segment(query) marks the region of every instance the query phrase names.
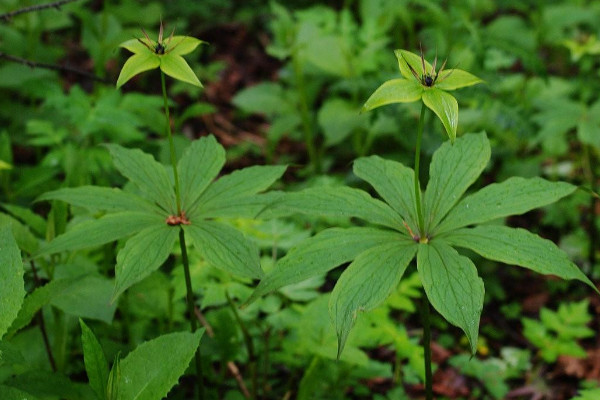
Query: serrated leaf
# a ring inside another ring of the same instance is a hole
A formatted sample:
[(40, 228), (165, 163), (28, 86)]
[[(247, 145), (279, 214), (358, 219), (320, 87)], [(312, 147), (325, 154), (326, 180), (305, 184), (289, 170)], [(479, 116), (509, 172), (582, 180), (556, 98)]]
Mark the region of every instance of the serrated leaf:
[(453, 90), (474, 85), (483, 82), (480, 78), (470, 73), (460, 69), (449, 69), (447, 70), (443, 70), (435, 84), (435, 88), (436, 87), (443, 90)]
[(120, 362), (119, 399), (126, 400), (132, 399), (141, 400), (159, 400), (165, 397), (187, 368), (198, 346), (204, 330), (200, 329), (194, 333), (182, 332), (166, 334), (140, 345)]
[(135, 54), (128, 58), (120, 72), (116, 85), (117, 88), (119, 88), (136, 75), (142, 72), (159, 67), (161, 63), (159, 56), (145, 49), (148, 51)]
[(96, 337), (89, 327), (81, 319), (79, 320), (82, 333), (81, 338), (83, 350), (84, 362), (90, 386), (100, 400), (104, 400), (107, 398), (106, 393), (109, 372), (108, 365), (105, 355)]
[(418, 231), (417, 219), (415, 206), (416, 202), (414, 195), (414, 171), (398, 162), (383, 159), (377, 156), (370, 156), (361, 158), (355, 161), (353, 167), (353, 171), (355, 175), (369, 183), (377, 192), (404, 220), (414, 232)]
[(168, 225), (164, 222), (163, 225), (152, 226), (141, 231), (127, 241), (125, 245), (117, 255), (117, 261), (115, 269), (115, 284), (113, 300), (130, 286), (140, 281), (149, 275), (161, 266), (170, 254), (172, 250), (179, 233), (179, 228)]
[(301, 282), (311, 277), (320, 275), (342, 264), (353, 260), (357, 255), (370, 248), (385, 242), (405, 240), (404, 236), (396, 232), (367, 227), (356, 227), (347, 229), (335, 228), (327, 229), (293, 247), (283, 258), (279, 260), (276, 267), (262, 279), (246, 303), (251, 303), (263, 295), (287, 285)]
[(523, 229), (491, 225), (486, 225), (473, 228), (465, 228), (454, 231), (444, 236), (444, 240), (455, 246), (467, 248), (489, 259), (511, 265), (517, 265), (542, 274), (553, 275), (566, 279), (574, 279), (584, 282), (597, 291), (596, 287), (581, 271), (576, 265), (569, 260), (567, 254), (560, 249), (552, 242), (528, 231)]
[(412, 74), (410, 79), (396, 79), (388, 80), (378, 87), (365, 103), (362, 108), (362, 112), (368, 111), (381, 106), (394, 103), (398, 103), (413, 102), (419, 100), (423, 94), (424, 90), (420, 83), (415, 80)]
[(463, 227), (513, 215), (518, 215), (539, 207), (550, 204), (570, 194), (576, 190), (576, 186), (562, 182), (551, 182), (538, 177), (530, 178), (512, 177), (500, 183), (495, 183), (487, 186), (477, 192), (462, 199), (448, 214), (435, 231), (439, 233), (446, 232)]
[(267, 216), (271, 212), (290, 213), (301, 213), (319, 216), (354, 217), (359, 218), (374, 224), (378, 224), (396, 229), (404, 229), (402, 219), (392, 208), (383, 202), (373, 198), (367, 193), (361, 190), (342, 186), (321, 186), (307, 189), (297, 192), (288, 193), (279, 200), (273, 203), (266, 212)]
[(430, 233), (460, 199), (470, 185), (474, 183), (488, 163), (491, 153), (489, 142), (485, 133), (464, 135), (453, 144), (446, 142), (434, 153), (430, 167), (430, 177), (424, 197), (425, 230)]
[(85, 208), (92, 211), (100, 210), (113, 212), (122, 211), (143, 211), (153, 213), (161, 212), (158, 208), (144, 199), (132, 193), (129, 193), (117, 188), (102, 187), (96, 186), (81, 186), (74, 188), (63, 188), (45, 193), (38, 197), (35, 201), (54, 200), (60, 200), (76, 206)]
[(344, 347), (349, 333), (355, 322), (359, 312), (368, 311), (376, 307), (386, 299), (397, 286), (406, 268), (415, 255), (418, 245), (413, 241), (407, 238), (403, 240), (385, 243), (372, 247), (358, 255), (355, 259), (339, 278), (332, 292), (329, 304), (330, 314), (335, 323), (338, 340), (338, 359)]
[(273, 184), (286, 170), (287, 166), (253, 166), (237, 170), (228, 175), (222, 177), (210, 185), (207, 190), (203, 193), (198, 201), (198, 214), (206, 217), (227, 216), (222, 210), (230, 208), (232, 212), (231, 217), (236, 217), (237, 215), (234, 208), (236, 203), (246, 203), (241, 199), (245, 198), (252, 201), (249, 197), (254, 194), (265, 190)]
[(484, 285), (482, 279), (478, 276), (476, 268), (472, 261), (468, 258), (460, 255), (452, 248), (441, 240), (433, 240), (427, 244), (419, 244), (417, 259), (417, 268), (428, 299), (433, 306), (447, 321), (463, 330), (468, 338), (472, 353), (476, 353), (480, 317), (483, 306), (484, 292)]
[(193, 142), (186, 150), (178, 163), (178, 170), (180, 175), (182, 208), (189, 213), (194, 206), (198, 199), (218, 174), (225, 162), (225, 150), (216, 140), (214, 136), (210, 135), (199, 139)]
[(183, 228), (187, 236), (191, 238), (195, 247), (206, 260), (210, 264), (215, 267), (243, 277), (254, 278), (260, 278), (264, 275), (260, 265), (259, 250), (257, 246), (243, 235), (242, 233), (231, 227), (219, 222), (209, 221), (203, 221), (196, 224), (184, 225)]
[(152, 214), (132, 212), (122, 212), (120, 213), (108, 214), (98, 219), (83, 222), (74, 226), (74, 227), (45, 245), (35, 254), (36, 258), (46, 255), (66, 251), (71, 251), (95, 247), (126, 237), (151, 226), (156, 225), (165, 225), (165, 218)]
[(451, 95), (435, 87), (433, 87), (424, 91), (422, 95), (422, 99), (426, 106), (432, 110), (438, 117), (441, 121), (451, 142), (455, 142), (458, 123), (458, 104), (455, 98)]
[(160, 68), (165, 74), (183, 82), (189, 83), (198, 87), (203, 87), (197, 76), (187, 63), (184, 58), (176, 54), (170, 53), (161, 56), (160, 64)]
[(0, 340), (16, 318), (22, 305), (25, 294), (23, 275), (23, 266), (21, 258), (21, 254), (12, 233), (10, 226), (5, 226), (0, 229), (0, 299), (3, 299), (0, 303)]
[(174, 190), (173, 186), (164, 166), (156, 161), (150, 154), (145, 153), (138, 149), (128, 149), (115, 144), (107, 144), (106, 146), (110, 152), (115, 166), (123, 176), (127, 177), (130, 181), (142, 191), (147, 198), (154, 201), (163, 209), (171, 215), (176, 213), (176, 208)]

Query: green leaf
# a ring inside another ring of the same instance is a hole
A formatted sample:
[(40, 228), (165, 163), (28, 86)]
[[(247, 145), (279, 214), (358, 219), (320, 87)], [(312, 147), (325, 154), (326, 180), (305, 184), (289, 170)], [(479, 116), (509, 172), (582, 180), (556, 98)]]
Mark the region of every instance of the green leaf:
[(423, 87), (411, 75), (411, 79), (398, 79), (388, 80), (378, 87), (365, 103), (362, 108), (362, 112), (368, 111), (381, 106), (394, 103), (402, 103), (418, 101), (424, 93)]
[(121, 357), (119, 351), (115, 356), (112, 367), (108, 376), (108, 379), (106, 387), (106, 400), (118, 400), (120, 397), (120, 393), (121, 369)]
[(102, 321), (108, 324), (112, 323), (117, 304), (111, 302), (111, 297), (114, 285), (112, 281), (102, 276), (94, 275), (87, 275), (76, 284), (62, 290), (60, 294), (50, 300), (50, 304), (60, 309), (68, 314), (88, 319), (94, 319)]
[[(124, 48), (135, 54), (143, 53), (148, 52), (153, 53), (153, 51), (149, 49), (145, 45), (141, 43), (141, 39), (140, 39), (134, 38), (136, 39), (131, 39), (121, 43), (119, 46), (120, 47)], [(145, 39), (144, 42), (148, 42)]]
[(198, 199), (213, 180), (218, 174), (225, 162), (225, 151), (221, 145), (217, 142), (214, 136), (210, 135), (201, 138), (193, 142), (186, 150), (178, 163), (178, 170), (180, 175), (182, 208), (189, 213), (194, 206)]
[(432, 110), (440, 119), (451, 142), (455, 142), (458, 122), (458, 104), (455, 98), (451, 95), (435, 87), (431, 87), (423, 92), (422, 99), (426, 106)]
[(188, 54), (192, 52), (201, 44), (207, 43), (194, 37), (188, 36), (173, 36), (165, 50), (169, 53), (168, 54), (181, 56)]
[(0, 203), (0, 206), (5, 209), (16, 218), (21, 221), (29, 227), (38, 235), (43, 236), (46, 232), (46, 220), (39, 215), (34, 212), (29, 208), (19, 206), (12, 204), (4, 203)]
[(0, 297), (2, 300), (0, 303), (0, 340), (16, 318), (22, 305), (25, 294), (23, 275), (23, 266), (19, 249), (13, 236), (10, 226), (5, 226), (0, 229)]
[(119, 88), (136, 75), (142, 72), (157, 68), (161, 63), (159, 56), (145, 49), (148, 51), (133, 55), (125, 62), (117, 80), (116, 87)]
[(489, 142), (485, 133), (464, 135), (453, 144), (446, 142), (434, 153), (430, 167), (430, 177), (424, 197), (424, 211), (426, 232), (432, 231), (460, 199), (470, 185), (479, 177), (489, 160), (491, 152)]
[[(433, 67), (427, 60), (423, 60), (421, 56), (411, 52), (404, 50), (395, 50), (395, 55), (398, 61), (400, 71), (403, 77), (408, 80), (414, 80), (416, 79), (410, 69), (409, 64), (419, 77), (425, 74), (431, 74), (433, 71)], [(425, 66), (425, 71), (423, 71), (423, 61)]]
[(188, 83), (198, 87), (203, 87), (197, 76), (187, 63), (184, 58), (176, 54), (170, 53), (161, 56), (160, 65), (160, 69), (166, 74), (180, 81)]
[(262, 219), (267, 219), (268, 215), (261, 212), (267, 208), (271, 204), (277, 201), (286, 194), (282, 192), (267, 192), (269, 193), (259, 194), (248, 196), (235, 197), (224, 199), (220, 203), (214, 202), (193, 213), (191, 218), (205, 218), (209, 219), (216, 218), (246, 218), (253, 219), (260, 215)]
[(264, 275), (260, 265), (259, 250), (257, 246), (243, 235), (242, 233), (231, 227), (219, 222), (209, 221), (203, 221), (201, 222), (183, 226), (184, 231), (192, 240), (195, 247), (209, 264), (215, 267), (242, 277), (255, 278), (260, 278)]
[(79, 320), (82, 333), (81, 337), (85, 367), (88, 377), (90, 386), (100, 400), (104, 400), (107, 398), (106, 391), (108, 380), (108, 373), (109, 375), (108, 364), (105, 355), (96, 337), (89, 327), (81, 319)]
[(467, 248), (489, 259), (511, 265), (516, 265), (530, 269), (541, 274), (552, 275), (565, 279), (574, 279), (584, 282), (597, 291), (596, 287), (581, 271), (576, 265), (569, 260), (567, 254), (560, 249), (552, 242), (528, 231), (523, 229), (491, 225), (485, 225), (472, 228), (465, 228), (454, 231), (444, 236), (444, 240), (455, 246)]
[(85, 208), (92, 211), (100, 210), (113, 212), (122, 211), (131, 211), (160, 212), (158, 208), (144, 199), (132, 193), (129, 193), (117, 188), (102, 187), (96, 186), (82, 186), (74, 188), (63, 188), (45, 193), (37, 198), (36, 201), (53, 200), (60, 200), (76, 206)]
[(261, 296), (284, 286), (301, 282), (311, 277), (320, 275), (342, 264), (353, 260), (357, 255), (370, 248), (385, 242), (402, 241), (407, 238), (396, 232), (367, 227), (356, 227), (347, 229), (335, 228), (323, 230), (313, 237), (303, 241), (288, 252), (285, 257), (279, 260), (276, 267), (262, 279), (246, 303), (251, 303)]
[(385, 243), (370, 248), (357, 256), (350, 266), (342, 273), (333, 290), (330, 300), (330, 313), (335, 323), (338, 339), (338, 359), (344, 347), (349, 333), (355, 322), (359, 312), (368, 311), (376, 307), (386, 299), (397, 286), (406, 268), (415, 255), (418, 246), (415, 242), (409, 239)]
[(383, 159), (377, 156), (358, 158), (354, 163), (353, 167), (353, 171), (355, 175), (369, 183), (377, 192), (402, 218), (409, 226), (413, 232), (417, 232), (417, 218), (415, 206), (416, 202), (414, 195), (414, 171), (400, 163), (393, 161)]
[(402, 217), (382, 201), (373, 198), (367, 193), (361, 190), (342, 186), (321, 186), (309, 188), (298, 192), (288, 193), (270, 206), (266, 213), (273, 212), (302, 213), (310, 215), (342, 217), (356, 217), (372, 223), (381, 225), (404, 231)]
[(144, 193), (147, 198), (154, 201), (163, 209), (172, 215), (176, 213), (176, 206), (173, 186), (164, 166), (156, 161), (150, 154), (145, 153), (138, 149), (128, 149), (115, 144), (107, 144), (106, 146), (109, 150), (113, 159), (115, 166), (122, 175), (126, 177)]
[(1, 385), (0, 383), (0, 397), (4, 400), (37, 400), (38, 398), (25, 391), (9, 386)]
[(133, 284), (138, 282), (160, 267), (170, 254), (172, 250), (179, 233), (179, 227), (172, 227), (163, 222), (163, 225), (149, 227), (141, 231), (127, 241), (125, 245), (117, 255), (117, 261), (115, 269), (115, 284), (113, 300)]
[(481, 223), (512, 215), (518, 215), (539, 207), (550, 204), (570, 194), (576, 190), (576, 186), (562, 182), (551, 182), (538, 177), (530, 178), (513, 177), (502, 182), (489, 185), (475, 193), (464, 198), (454, 207), (436, 229), (437, 233), (446, 232), (469, 225)]
[(325, 140), (325, 145), (330, 146), (338, 144), (348, 137), (355, 130), (366, 127), (367, 119), (367, 115), (360, 115), (356, 105), (349, 101), (339, 98), (335, 98), (326, 100), (318, 112), (317, 118), (319, 125), (322, 129)]
[(452, 248), (442, 241), (434, 240), (426, 244), (419, 244), (417, 259), (417, 268), (427, 296), (434, 308), (450, 323), (461, 328), (465, 333), (469, 341), (472, 353), (476, 353), (480, 317), (483, 306), (484, 292), (483, 280), (478, 276), (476, 268), (472, 261), (468, 258), (460, 255)]
[(443, 71), (439, 76), (434, 86), (442, 90), (453, 90), (474, 85), (484, 81), (472, 74), (463, 70), (457, 69), (449, 69)]
[(131, 235), (136, 232), (154, 225), (165, 225), (165, 218), (155, 215), (145, 213), (129, 212), (122, 212), (120, 213), (108, 214), (98, 219), (83, 222), (76, 225), (65, 233), (59, 236), (41, 248), (35, 255), (36, 258), (46, 255), (66, 251), (72, 251), (99, 246)]
[(186, 370), (198, 346), (204, 330), (200, 329), (194, 333), (182, 332), (166, 334), (140, 345), (120, 362), (119, 399), (154, 400), (159, 400), (165, 397), (172, 387), (177, 383), (179, 378)]

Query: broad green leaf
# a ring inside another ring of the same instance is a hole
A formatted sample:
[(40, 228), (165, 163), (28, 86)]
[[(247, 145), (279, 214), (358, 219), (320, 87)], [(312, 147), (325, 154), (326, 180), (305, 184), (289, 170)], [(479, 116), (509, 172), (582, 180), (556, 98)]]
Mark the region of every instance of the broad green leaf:
[(154, 214), (131, 212), (122, 212), (120, 213), (108, 214), (98, 219), (83, 222), (74, 226), (74, 227), (45, 245), (35, 255), (36, 258), (44, 255), (66, 251), (72, 251), (99, 246), (131, 235), (143, 229), (156, 225), (165, 225), (165, 218)]
[(413, 102), (419, 100), (424, 92), (423, 87), (411, 75), (411, 79), (398, 79), (388, 80), (378, 87), (365, 103), (362, 108), (362, 112), (368, 111), (381, 106), (394, 103)]
[(188, 83), (198, 87), (203, 87), (197, 76), (187, 63), (184, 58), (176, 54), (170, 53), (161, 56), (160, 65), (160, 69), (166, 74), (180, 81)]
[(482, 279), (478, 276), (476, 268), (472, 261), (468, 258), (460, 255), (452, 248), (441, 240), (433, 240), (427, 244), (419, 244), (417, 259), (417, 268), (428, 299), (435, 309), (450, 323), (461, 328), (465, 333), (469, 341), (472, 353), (476, 353), (480, 317), (483, 306), (484, 294), (484, 285)]
[(285, 257), (279, 260), (276, 267), (262, 279), (246, 303), (251, 303), (263, 295), (282, 287), (301, 282), (311, 277), (320, 275), (342, 264), (352, 260), (365, 250), (386, 242), (403, 241), (407, 238), (396, 232), (367, 227), (355, 227), (346, 229), (334, 228), (323, 230), (313, 237), (303, 241), (288, 252)]
[(170, 254), (172, 250), (179, 233), (179, 227), (172, 227), (163, 222), (163, 225), (152, 226), (141, 231), (127, 241), (125, 245), (117, 255), (117, 261), (115, 269), (115, 284), (113, 300), (133, 284), (138, 282), (160, 267)]
[(32, 233), (28, 227), (12, 216), (0, 212), (0, 228), (8, 226), (11, 228), (12, 234), (19, 248), (25, 253), (34, 254), (39, 247), (39, 239)]
[(270, 206), (266, 213), (267, 215), (271, 212), (303, 213), (310, 215), (344, 217), (356, 217), (374, 224), (378, 224), (400, 230), (405, 231), (401, 216), (383, 202), (373, 198), (367, 193), (361, 190), (342, 186), (321, 186), (307, 189), (297, 192), (288, 193)]
[(453, 90), (474, 85), (484, 81), (472, 74), (463, 70), (457, 69), (449, 69), (447, 70), (443, 70), (435, 84), (435, 88), (436, 87), (443, 90)]
[(460, 199), (467, 189), (479, 176), (488, 162), (491, 154), (489, 142), (485, 133), (464, 135), (453, 144), (446, 142), (434, 153), (430, 167), (430, 177), (424, 197), (424, 204), (425, 230), (430, 233)]
[(112, 281), (102, 276), (94, 275), (87, 275), (75, 285), (65, 289), (58, 295), (51, 300), (50, 304), (60, 309), (68, 314), (83, 318), (99, 320), (108, 324), (112, 323), (117, 304), (111, 302), (111, 297), (114, 286)]
[(36, 199), (36, 201), (51, 200), (60, 200), (76, 206), (85, 208), (94, 211), (101, 210), (113, 212), (122, 211), (141, 211), (153, 213), (161, 212), (158, 208), (144, 199), (132, 193), (129, 193), (117, 188), (102, 187), (96, 186), (81, 186), (74, 188), (63, 188), (45, 193)]
[(455, 142), (458, 122), (458, 104), (455, 98), (451, 95), (435, 87), (433, 87), (424, 91), (422, 97), (424, 104), (436, 114), (441, 121), (451, 142)]
[(128, 149), (115, 144), (107, 144), (106, 146), (109, 150), (113, 159), (115, 166), (122, 175), (126, 177), (144, 193), (147, 198), (156, 202), (159, 206), (170, 214), (176, 214), (176, 209), (175, 198), (173, 186), (164, 166), (156, 161), (152, 155), (145, 153), (138, 149)]
[(195, 353), (204, 330), (200, 329), (194, 333), (181, 332), (166, 334), (140, 345), (120, 362), (119, 394), (118, 399), (127, 400), (133, 399), (140, 400), (159, 400), (165, 397), (173, 386), (177, 383), (180, 377), (185, 371)]
[(319, 110), (317, 116), (317, 120), (325, 138), (325, 145), (330, 146), (338, 144), (348, 137), (354, 131), (360, 128), (366, 127), (368, 120), (366, 115), (359, 114), (357, 106), (353, 103), (347, 100), (337, 97), (325, 101)]
[[(431, 74), (433, 70), (432, 66), (427, 60), (423, 60), (422, 57), (414, 53), (404, 50), (395, 50), (395, 54), (398, 61), (400, 71), (403, 77), (408, 80), (414, 80), (416, 79), (410, 69), (409, 64), (419, 77), (425, 74)], [(425, 66), (425, 71), (423, 71), (423, 62)]]
[(560, 249), (552, 242), (528, 231), (523, 229), (491, 225), (486, 225), (473, 228), (463, 228), (444, 235), (444, 240), (453, 245), (470, 249), (484, 257), (492, 260), (502, 262), (509, 265), (516, 265), (530, 269), (541, 274), (552, 275), (565, 279), (574, 279), (584, 282), (597, 291), (596, 287), (581, 271), (576, 265), (569, 260), (567, 254)]
[(23, 265), (20, 252), (11, 230), (10, 226), (5, 226), (0, 229), (0, 299), (3, 299), (0, 303), (0, 340), (16, 318), (22, 305), (25, 294), (23, 275)]
[(225, 198), (218, 203), (211, 201), (210, 205), (204, 206), (199, 210), (190, 215), (190, 219), (199, 218), (206, 219), (219, 218), (256, 218), (259, 214), (264, 220), (268, 216), (261, 212), (272, 203), (282, 198), (285, 194), (284, 192), (273, 192), (239, 197)]
[[(29, 396), (24, 398), (31, 399), (39, 398), (44, 400), (53, 399), (86, 400), (90, 400), (94, 396), (92, 391), (87, 384), (74, 382), (64, 375), (60, 373), (56, 373), (39, 368), (34, 367), (21, 373), (7, 377), (3, 379), (3, 384), (18, 390), (26, 392)], [(18, 397), (19, 400), (23, 400), (23, 397)], [(1, 396), (2, 400), (6, 398)], [(2, 393), (0, 390), (0, 397)]]
[(212, 181), (218, 174), (225, 162), (225, 151), (221, 145), (217, 142), (214, 136), (211, 135), (201, 138), (193, 142), (186, 150), (178, 163), (178, 170), (180, 175), (181, 199), (183, 209), (188, 213), (199, 198)]
[(259, 251), (258, 247), (241, 233), (235, 229), (220, 222), (208, 221), (201, 221), (201, 222), (183, 226), (184, 231), (192, 240), (195, 247), (209, 264), (215, 267), (242, 277), (255, 278), (260, 278), (264, 275), (260, 266)]
[(329, 305), (331, 316), (335, 323), (338, 340), (338, 359), (342, 351), (349, 333), (355, 322), (359, 312), (368, 311), (376, 307), (386, 299), (397, 286), (405, 270), (417, 251), (417, 243), (407, 238), (400, 241), (384, 243), (370, 248), (357, 256), (350, 266), (342, 273), (332, 292)]
[(355, 161), (353, 167), (353, 171), (355, 175), (369, 183), (377, 192), (403, 219), (409, 226), (413, 232), (417, 232), (418, 225), (415, 206), (416, 202), (414, 196), (414, 171), (398, 162), (383, 159), (377, 156), (370, 156), (361, 158)]
[(96, 337), (90, 328), (81, 319), (79, 320), (82, 333), (81, 338), (83, 350), (84, 362), (90, 386), (100, 400), (106, 399), (106, 389), (108, 381), (108, 373), (109, 375), (108, 364), (105, 355)]
[(10, 386), (2, 385), (0, 383), (0, 397), (4, 400), (37, 400), (38, 398), (25, 391)]
[(228, 175), (222, 177), (210, 185), (206, 191), (201, 196), (198, 202), (198, 213), (202, 215), (214, 216), (214, 212), (224, 208), (229, 208), (243, 197), (248, 197), (257, 193), (265, 190), (273, 184), (286, 170), (287, 166), (253, 166), (237, 170)]
[(145, 45), (141, 43), (141, 40), (142, 40), (146, 43), (150, 44), (145, 39), (140, 39), (134, 38), (136, 39), (131, 39), (121, 43), (119, 46), (120, 47), (124, 48), (135, 54), (144, 53), (148, 52), (152, 53), (152, 50), (148, 49)]
[(576, 190), (576, 186), (562, 182), (551, 182), (538, 177), (530, 178), (513, 177), (502, 182), (489, 185), (475, 193), (464, 198), (451, 210), (435, 231), (440, 233), (471, 225), (509, 216), (522, 214), (533, 209), (550, 204), (570, 194)]
[(168, 44), (166, 48), (166, 52), (171, 55), (176, 55), (180, 56), (188, 54), (192, 52), (201, 44), (207, 43), (194, 37), (188, 36), (173, 36)]
[(34, 212), (29, 208), (19, 206), (12, 204), (4, 203), (0, 203), (0, 206), (5, 209), (11, 214), (29, 227), (36, 233), (41, 236), (45, 235), (46, 229), (46, 222), (44, 218)]
[(36, 289), (24, 299), (22, 306), (18, 311), (17, 317), (14, 320), (11, 325), (7, 335), (11, 336), (30, 322), (34, 316), (40, 309), (62, 293), (83, 280), (84, 276), (80, 276), (78, 277), (51, 281), (45, 285)]
[(147, 51), (132, 55), (125, 63), (122, 68), (115, 87), (119, 88), (136, 75), (142, 72), (156, 68), (161, 64), (159, 56), (149, 51)]

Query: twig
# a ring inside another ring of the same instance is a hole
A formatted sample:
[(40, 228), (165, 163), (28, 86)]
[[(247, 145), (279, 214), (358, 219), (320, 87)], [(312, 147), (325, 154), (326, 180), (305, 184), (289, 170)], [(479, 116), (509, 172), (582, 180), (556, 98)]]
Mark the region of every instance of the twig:
[(10, 55), (0, 51), (0, 59), (4, 59), (13, 62), (22, 64), (27, 66), (31, 68), (40, 68), (52, 70), (69, 72), (77, 74), (96, 81), (109, 84), (113, 82), (108, 79), (99, 77), (91, 73), (73, 67), (32, 61), (27, 59), (22, 58)]
[(73, 2), (79, 0), (60, 0), (55, 2), (49, 3), (30, 6), (15, 10), (4, 14), (0, 14), (0, 19), (7, 21), (11, 18), (17, 15), (30, 12), (33, 12), (49, 8), (54, 8), (59, 9), (62, 5)]
[[(45, 348), (53, 373), (57, 371), (56, 363), (50, 345), (43, 315), (41, 308), (37, 313), (37, 317)], [(35, 286), (36, 288), (42, 286), (36, 270), (33, 260), (29, 260), (34, 278)]]

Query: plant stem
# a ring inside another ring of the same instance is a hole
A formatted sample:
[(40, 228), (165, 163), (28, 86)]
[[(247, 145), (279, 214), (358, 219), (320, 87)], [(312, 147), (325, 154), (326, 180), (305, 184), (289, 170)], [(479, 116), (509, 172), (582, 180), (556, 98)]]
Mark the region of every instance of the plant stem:
[(424, 226), (424, 220), (422, 211), (421, 194), (419, 177), (420, 175), (420, 155), (421, 141), (423, 132), (424, 122), (425, 109), (425, 105), (426, 104), (422, 103), (419, 121), (418, 125), (417, 138), (415, 152), (414, 184), (415, 197), (419, 228), (419, 238), (423, 239), (425, 235)]
[(428, 298), (425, 293), (422, 305), (422, 312), (421, 312), (423, 328), (423, 344), (424, 352), (425, 374), (426, 400), (433, 400), (432, 379), (431, 352), (431, 339), (430, 316), (430, 306)]
[[(596, 247), (598, 238), (598, 234), (596, 226), (596, 216), (595, 209), (597, 200), (594, 195), (590, 195), (590, 209), (588, 213), (589, 217), (588, 225), (589, 249), (588, 260), (590, 264), (590, 268), (593, 268), (596, 262)], [(584, 156), (583, 168), (585, 177), (589, 184), (592, 192), (596, 191), (596, 180), (593, 168), (594, 163), (590, 149), (590, 146), (583, 144)]]
[(170, 121), (170, 117), (166, 89), (164, 72), (161, 69), (161, 82), (165, 113), (168, 137), (170, 149), (170, 154), (171, 162), (173, 170), (175, 185), (175, 189), (177, 210), (178, 216), (181, 216), (181, 202), (179, 181), (177, 169), (176, 157), (174, 144)]
[[(38, 323), (42, 336), (45, 348), (52, 371), (56, 373), (57, 368), (50, 344), (46, 328), (42, 309), (40, 309), (37, 314)], [(30, 263), (34, 279), (35, 287), (40, 287), (41, 285), (40, 280), (38, 276), (34, 261), (30, 259)]]
[[(193, 292), (191, 282), (191, 278), (189, 266), (189, 260), (187, 255), (187, 251), (185, 239), (184, 230), (180, 229), (179, 235), (181, 252), (185, 278), (186, 288), (186, 299), (188, 315), (191, 331), (193, 334), (197, 329), (197, 322), (194, 310), (195, 305)], [(199, 387), (199, 394), (198, 398), (201, 400), (204, 399), (204, 383), (202, 371), (200, 347), (198, 347), (195, 354), (196, 374)]]

